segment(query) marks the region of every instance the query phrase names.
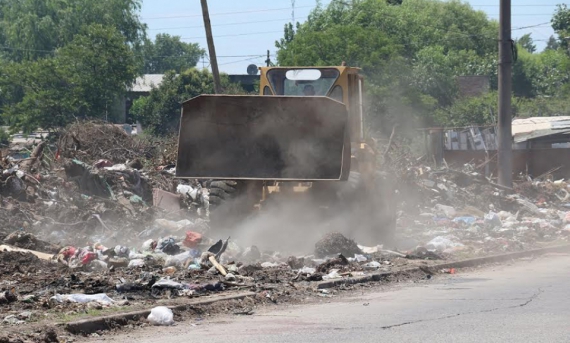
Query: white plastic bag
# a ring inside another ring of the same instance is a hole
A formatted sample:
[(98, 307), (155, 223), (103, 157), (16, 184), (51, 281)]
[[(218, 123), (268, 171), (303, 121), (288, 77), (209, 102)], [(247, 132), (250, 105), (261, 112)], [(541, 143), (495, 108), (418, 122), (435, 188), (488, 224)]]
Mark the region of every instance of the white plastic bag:
[(168, 257), (165, 262), (165, 267), (171, 267), (169, 266), (179, 267), (185, 264), (189, 259), (193, 259), (191, 251), (188, 251), (183, 253)]
[(129, 261), (128, 268), (133, 268), (142, 267), (146, 264), (145, 263), (144, 259), (133, 259)]
[(375, 261), (373, 261), (366, 263), (363, 267), (366, 269), (373, 269), (371, 270), (377, 269), (381, 267), (381, 264), (379, 262)]
[(337, 272), (340, 270), (336, 269), (332, 269), (329, 273), (329, 274), (323, 276), (322, 279), (325, 280), (335, 279), (342, 278), (342, 276)]
[(57, 294), (50, 299), (61, 303), (65, 302), (82, 303), (97, 302), (103, 304), (110, 304), (115, 301), (103, 293), (98, 294), (71, 294), (63, 295)]
[(299, 269), (299, 273), (304, 274), (308, 274), (310, 275), (315, 273), (316, 271), (316, 269), (311, 267), (304, 266), (303, 268)]
[(159, 306), (152, 309), (151, 312), (147, 318), (150, 323), (154, 325), (173, 325), (174, 323), (172, 310), (167, 307), (163, 306)]
[(355, 255), (354, 259), (358, 262), (366, 262), (367, 260), (367, 258), (363, 255), (359, 254), (355, 254)]

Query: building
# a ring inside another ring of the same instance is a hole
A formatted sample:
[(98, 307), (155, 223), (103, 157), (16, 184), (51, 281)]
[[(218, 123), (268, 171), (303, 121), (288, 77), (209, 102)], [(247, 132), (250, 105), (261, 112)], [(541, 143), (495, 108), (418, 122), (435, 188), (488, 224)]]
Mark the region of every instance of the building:
[[(558, 116), (554, 117), (536, 117), (515, 119), (512, 123), (513, 147), (513, 173), (518, 174), (520, 173), (534, 177), (551, 173), (553, 177), (570, 179), (570, 116)], [(488, 175), (498, 175), (497, 168), (497, 154), (498, 140), (495, 127), (473, 127), (458, 129), (432, 128), (426, 131), (426, 146), (437, 165), (445, 161), (448, 165), (458, 167), (465, 164), (470, 163), (479, 171)]]

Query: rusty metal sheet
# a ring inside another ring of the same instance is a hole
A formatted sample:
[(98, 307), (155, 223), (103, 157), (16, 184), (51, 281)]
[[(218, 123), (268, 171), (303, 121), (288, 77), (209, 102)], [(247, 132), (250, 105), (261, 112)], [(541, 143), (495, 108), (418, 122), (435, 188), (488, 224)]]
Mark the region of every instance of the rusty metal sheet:
[(184, 103), (181, 120), (176, 176), (186, 178), (294, 180), (304, 181), (325, 180), (340, 180), (344, 161), (346, 169), (347, 165), (346, 151), (350, 154), (350, 144), (347, 138), (348, 113), (346, 107), (341, 103), (326, 97), (245, 96), (211, 95), (202, 95)]

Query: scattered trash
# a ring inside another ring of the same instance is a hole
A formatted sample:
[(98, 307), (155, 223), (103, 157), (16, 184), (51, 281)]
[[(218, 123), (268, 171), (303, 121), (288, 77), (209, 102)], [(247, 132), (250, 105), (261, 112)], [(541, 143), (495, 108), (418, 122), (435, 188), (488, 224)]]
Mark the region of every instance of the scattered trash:
[(339, 274), (339, 270), (337, 269), (332, 269), (328, 274), (323, 276), (322, 279), (325, 280), (338, 279), (343, 277)]
[(156, 325), (161, 325), (166, 326), (174, 324), (173, 314), (172, 310), (167, 307), (163, 306), (159, 306), (153, 308), (147, 319), (151, 324)]
[(105, 305), (109, 305), (115, 301), (106, 295), (106, 294), (103, 293), (99, 294), (71, 294), (63, 295), (57, 294), (50, 299), (61, 303), (65, 302), (82, 303), (97, 302)]

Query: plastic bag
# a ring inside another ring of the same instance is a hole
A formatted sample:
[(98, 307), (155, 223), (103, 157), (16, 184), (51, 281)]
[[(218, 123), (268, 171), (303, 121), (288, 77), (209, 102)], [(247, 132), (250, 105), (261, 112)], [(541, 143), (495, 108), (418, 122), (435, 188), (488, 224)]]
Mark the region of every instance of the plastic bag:
[(187, 287), (184, 284), (174, 281), (168, 278), (163, 278), (153, 284), (151, 288), (156, 288), (175, 289), (183, 289)]
[(157, 245), (157, 250), (159, 250), (169, 255), (176, 255), (180, 253), (180, 246), (177, 245), (174, 237), (168, 237), (160, 240)]
[(157, 244), (156, 240), (150, 239), (146, 241), (145, 241), (142, 246), (142, 251), (145, 252), (152, 252), (156, 248)]
[(377, 269), (381, 267), (381, 264), (379, 262), (375, 261), (371, 261), (371, 262), (365, 264), (363, 267), (367, 269)]
[(491, 227), (500, 227), (502, 224), (501, 220), (498, 214), (491, 211), (489, 213), (484, 216), (484, 220), (485, 224)]
[(107, 263), (103, 261), (99, 260), (94, 260), (87, 266), (93, 271), (106, 271), (108, 268)]
[(334, 269), (330, 271), (329, 274), (323, 276), (322, 279), (325, 280), (335, 279), (342, 278), (342, 276), (337, 272), (340, 270), (336, 269)]
[(57, 294), (49, 299), (62, 303), (65, 302), (81, 303), (98, 302), (104, 304), (110, 304), (115, 301), (110, 298), (104, 293), (97, 294), (71, 294), (63, 295)]
[(183, 185), (181, 184), (177, 186), (177, 193), (184, 195), (187, 195), (193, 199), (191, 200), (196, 200), (196, 198), (198, 194), (198, 189), (193, 187), (189, 185)]
[(189, 259), (193, 259), (192, 252), (188, 251), (183, 253), (166, 258), (165, 265), (163, 266), (168, 267), (173, 266), (178, 267), (184, 265)]
[(145, 263), (144, 259), (133, 259), (129, 261), (128, 268), (144, 267)]
[(316, 271), (316, 269), (315, 268), (304, 266), (306, 267), (302, 267), (304, 268), (299, 269), (299, 273), (304, 274), (308, 274), (310, 275), (315, 273)]
[(364, 255), (359, 254), (355, 254), (355, 258), (354, 256), (355, 261), (360, 262), (364, 262), (368, 260)]
[(172, 310), (167, 307), (163, 306), (159, 306), (152, 309), (151, 312), (147, 318), (150, 323), (154, 325), (173, 325), (174, 323)]
[(434, 238), (431, 241), (426, 244), (426, 248), (429, 250), (434, 250), (443, 251), (450, 248), (457, 248), (465, 246), (462, 243), (456, 242), (457, 238), (453, 236), (438, 236)]

